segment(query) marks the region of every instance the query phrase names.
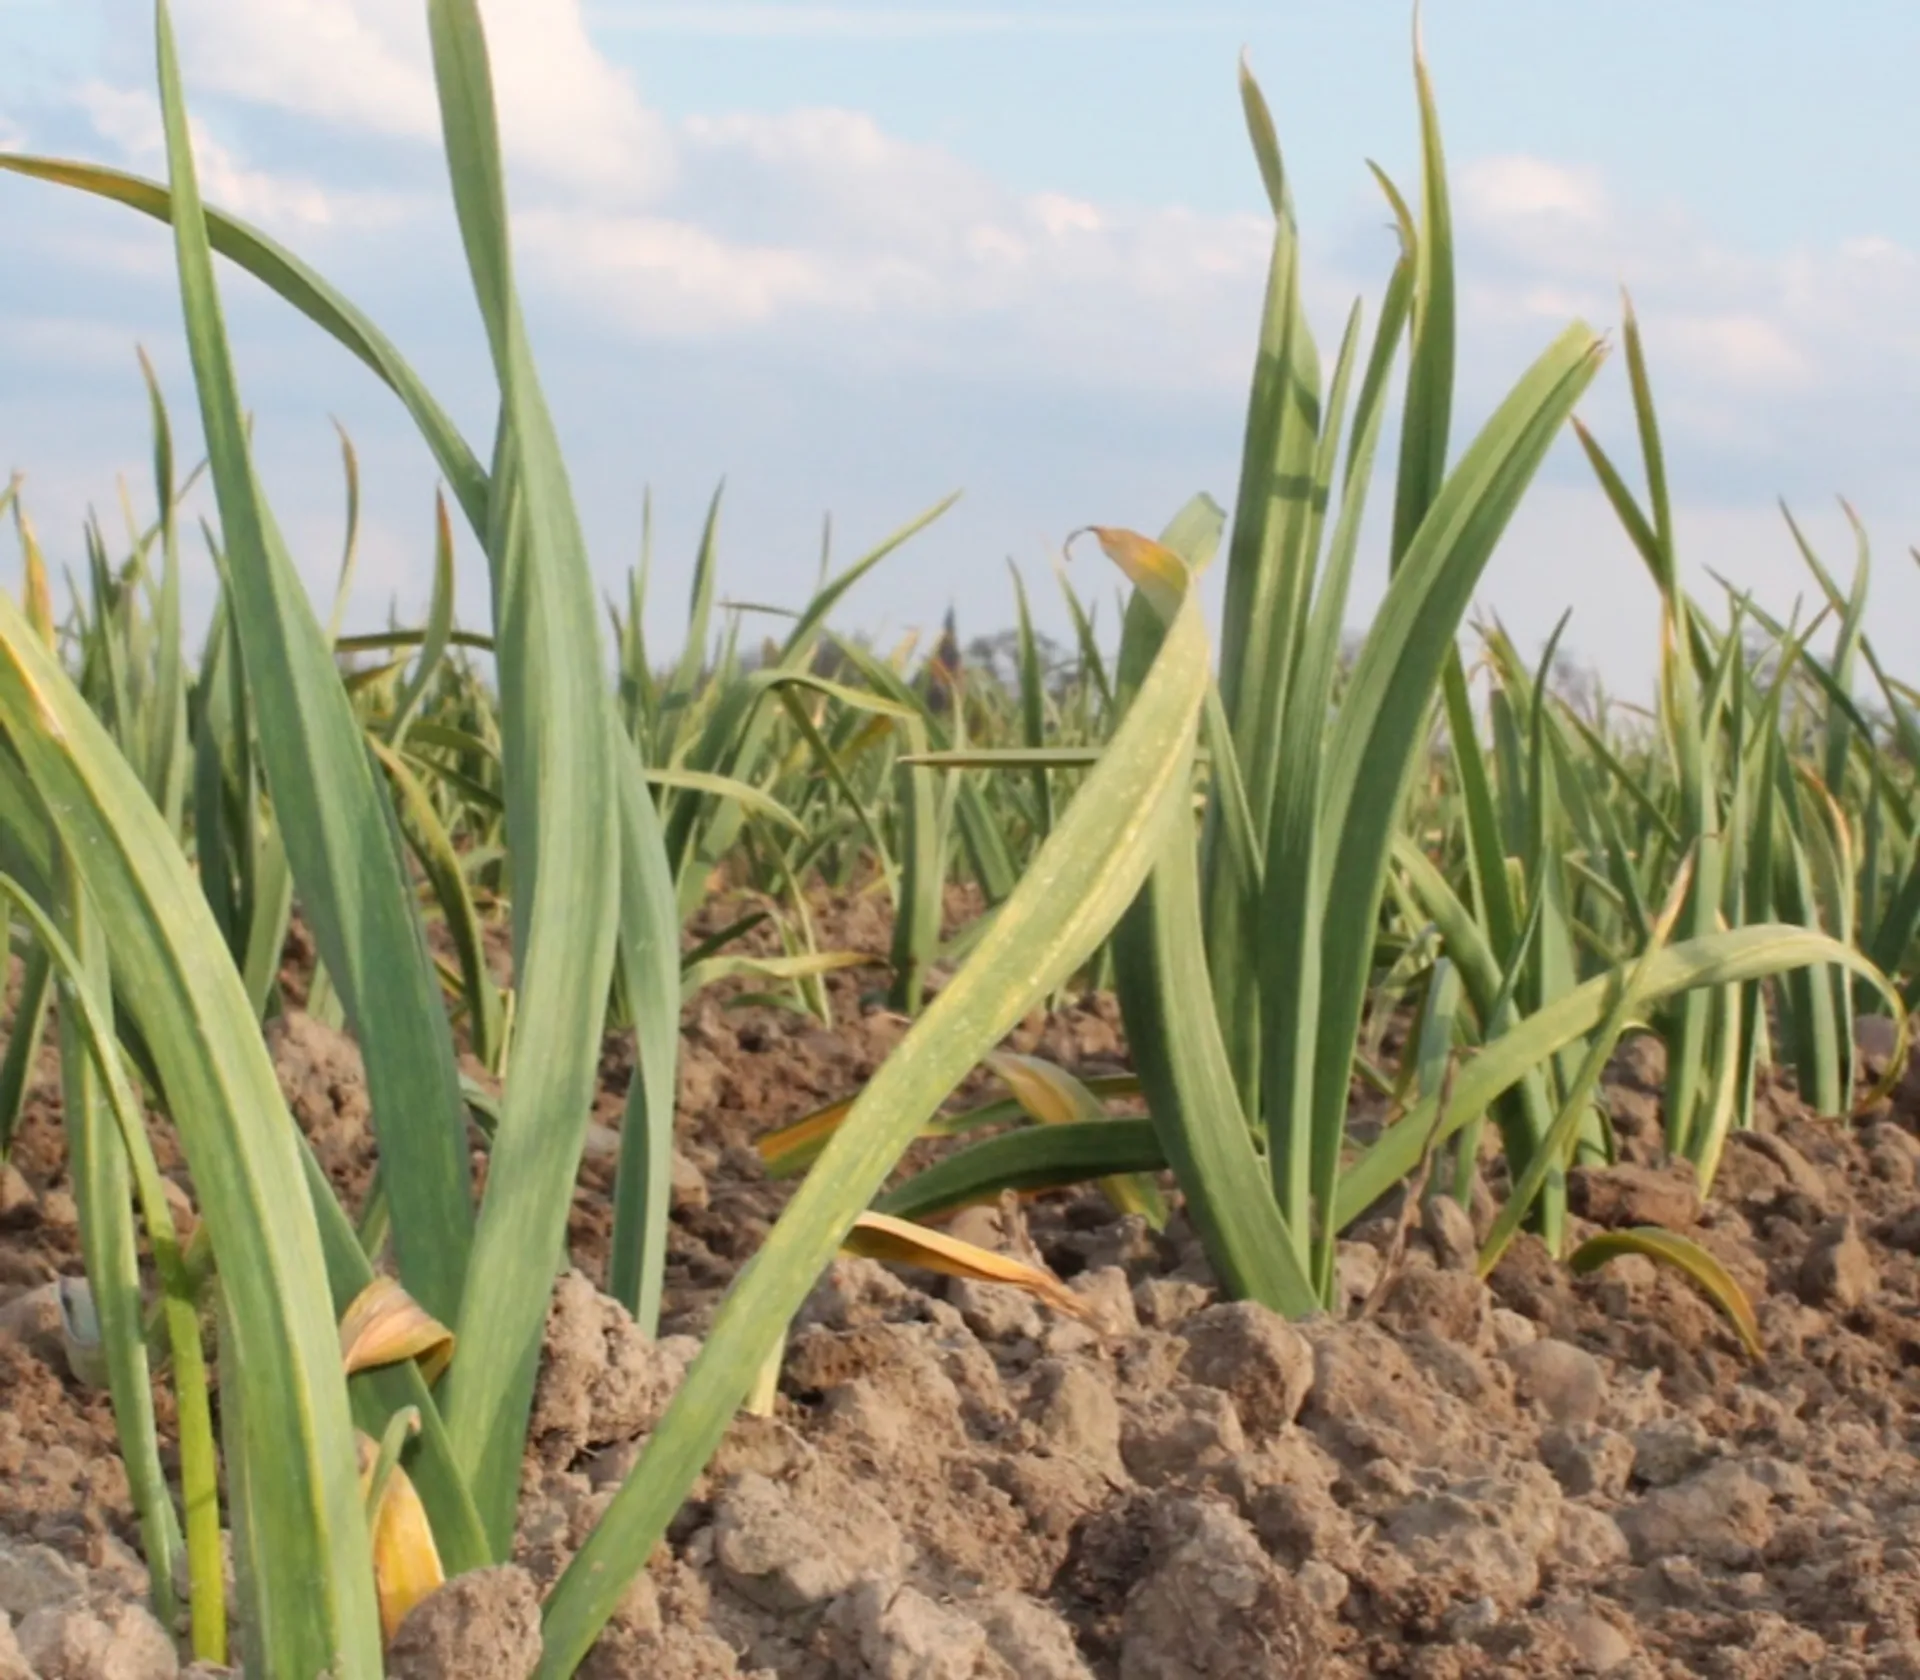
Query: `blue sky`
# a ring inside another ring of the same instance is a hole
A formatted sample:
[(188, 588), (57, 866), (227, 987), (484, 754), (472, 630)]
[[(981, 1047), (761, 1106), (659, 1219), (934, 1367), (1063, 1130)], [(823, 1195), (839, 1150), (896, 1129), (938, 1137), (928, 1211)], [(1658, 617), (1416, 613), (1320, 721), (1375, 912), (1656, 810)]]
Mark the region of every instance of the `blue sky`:
[[(1026, 571), (1044, 624), (1062, 626), (1049, 575), (1065, 533), (1090, 521), (1153, 528), (1196, 488), (1229, 501), (1268, 234), (1233, 84), (1243, 46), (1272, 100), (1302, 216), (1311, 314), (1329, 345), (1352, 295), (1373, 296), (1393, 254), (1367, 157), (1410, 180), (1414, 140), (1406, 5), (1024, 0), (1019, 3), (641, 4), (628, 0), (482, 0), (496, 52), (523, 290), (601, 576), (612, 587), (635, 556), (643, 489), (653, 488), (658, 546), (652, 634), (671, 645), (705, 501), (724, 474), (723, 582), (736, 598), (797, 602), (813, 580), (826, 512), (844, 559), (955, 487), (963, 503), (861, 587), (842, 624), (886, 634), (934, 622), (951, 601), (969, 634), (1010, 620), (1009, 557)], [(1851, 564), (1837, 494), (1860, 509), (1879, 557), (1874, 616), (1895, 665), (1920, 673), (1886, 623), (1920, 609), (1908, 544), (1920, 538), (1920, 209), (1906, 183), (1920, 118), (1901, 79), (1920, 47), (1920, 10), (1882, 0), (1673, 4), (1431, 0), (1424, 16), (1460, 219), (1462, 442), (1534, 353), (1574, 314), (1611, 330), (1627, 283), (1645, 323), (1668, 438), (1684, 553), (1703, 592), (1711, 567), (1783, 613), (1807, 587), (1774, 503), (1785, 495), (1833, 564)], [(389, 330), (484, 448), (490, 383), (443, 188), (421, 7), (388, 0), (175, 0), (208, 197), (256, 220), (314, 261)], [(14, 259), (0, 275), (0, 441), (51, 554), (72, 563), (89, 504), (117, 526), (117, 474), (146, 495), (147, 433), (133, 345), (155, 355), (184, 435), (195, 429), (165, 235), (156, 225), (25, 182), (0, 181)], [(342, 530), (336, 417), (360, 449), (367, 501), (357, 623), (421, 609), (429, 551), (433, 468), (397, 408), (352, 361), (238, 275), (226, 298), (269, 494), (315, 586), (331, 576)], [(158, 170), (149, 9), (144, 0), (1, 0), (0, 144)], [(1572, 606), (1567, 646), (1629, 691), (1646, 683), (1655, 651), (1652, 595), (1571, 448), (1554, 456), (1489, 573), (1480, 600), (1531, 646)], [(1585, 411), (1609, 442), (1630, 453), (1621, 369), (1608, 368)], [(464, 616), (484, 617), (481, 567), (463, 555)], [(1087, 559), (1075, 581), (1104, 596), (1112, 587)], [(1377, 542), (1356, 610), (1378, 592)]]

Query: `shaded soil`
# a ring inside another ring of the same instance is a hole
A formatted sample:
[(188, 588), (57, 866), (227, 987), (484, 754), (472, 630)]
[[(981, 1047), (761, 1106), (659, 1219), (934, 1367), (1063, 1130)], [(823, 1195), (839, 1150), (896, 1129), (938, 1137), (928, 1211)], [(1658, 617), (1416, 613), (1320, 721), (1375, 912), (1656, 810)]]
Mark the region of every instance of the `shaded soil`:
[[(1784, 1085), (1767, 1092), (1764, 1131), (1734, 1139), (1710, 1199), (1659, 1159), (1659, 1047), (1637, 1042), (1619, 1056), (1606, 1085), (1623, 1164), (1576, 1179), (1577, 1229), (1652, 1221), (1686, 1229), (1725, 1263), (1755, 1302), (1767, 1353), (1757, 1364), (1690, 1283), (1632, 1257), (1578, 1279), (1528, 1237), (1483, 1286), (1470, 1267), (1487, 1208), (1377, 1213), (1340, 1249), (1344, 1315), (1291, 1326), (1255, 1306), (1222, 1302), (1183, 1218), (1157, 1234), (1088, 1191), (960, 1214), (955, 1234), (1043, 1258), (1082, 1299), (1082, 1317), (1058, 1314), (1008, 1290), (841, 1260), (814, 1291), (791, 1337), (774, 1416), (740, 1420), (589, 1662), (589, 1675), (1175, 1680), (1234, 1675), (1920, 1676), (1920, 1084), (1863, 1122), (1811, 1116)], [(876, 969), (833, 977), (834, 1024), (704, 995), (683, 1019), (674, 1218), (663, 1338), (650, 1343), (598, 1289), (605, 1257), (612, 1155), (631, 1060), (611, 1043), (572, 1224), (577, 1267), (555, 1290), (514, 1567), (465, 1580), (417, 1611), (391, 1656), (396, 1675), (522, 1674), (536, 1605), (634, 1461), (736, 1269), (756, 1249), (783, 1201), (752, 1145), (764, 1131), (858, 1089), (906, 1030), (871, 997)], [(80, 1267), (51, 1058), (44, 1060), (0, 1194), (0, 1677), (19, 1648), (42, 1674), (173, 1673), (134, 1608), (141, 1576), (107, 1403), (68, 1372), (45, 1284)], [(351, 1042), (297, 1013), (269, 1035), (295, 1115), (350, 1200), (372, 1163), (364, 1085)], [(1125, 1066), (1117, 1010), (1097, 996), (1025, 1022), (1011, 1043), (1088, 1074)], [(880, 905), (856, 899), (822, 909), (822, 946), (885, 953)], [(149, 1667), (100, 1667), (139, 1646)]]

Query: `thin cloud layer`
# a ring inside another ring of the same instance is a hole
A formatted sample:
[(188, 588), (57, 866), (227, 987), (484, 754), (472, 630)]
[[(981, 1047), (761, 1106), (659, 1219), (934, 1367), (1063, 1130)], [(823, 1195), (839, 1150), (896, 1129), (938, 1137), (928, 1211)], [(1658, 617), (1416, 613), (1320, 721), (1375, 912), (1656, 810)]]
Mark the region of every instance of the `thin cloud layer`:
[(1265, 270), (1271, 234), (1257, 217), (1202, 217), (1181, 209), (1107, 208), (1056, 193), (1014, 194), (945, 152), (896, 140), (859, 112), (815, 110), (693, 119), (680, 129), (680, 185), (654, 213), (620, 217), (582, 207), (529, 209), (521, 223), (530, 274), (591, 306), (612, 329), (635, 339), (780, 331), (861, 363), (1007, 377), (1066, 375), (1110, 385), (1215, 385), (1244, 378), (1244, 343)]
[[(485, 8), (513, 186), (523, 273), (592, 326), (634, 341), (780, 333), (833, 354), (1010, 377), (1046, 373), (1142, 388), (1240, 385), (1269, 245), (1265, 220), (1013, 192), (945, 150), (892, 136), (866, 113), (841, 109), (716, 113), (668, 123), (593, 39), (580, 0), (489, 0)], [(1515, 154), (1457, 167), (1465, 328), (1503, 336), (1582, 315), (1603, 325), (1618, 319), (1618, 286), (1631, 287), (1663, 372), (1698, 387), (1703, 414), (1771, 393), (1804, 398), (1885, 380), (1888, 354), (1910, 374), (1920, 359), (1920, 333), (1886, 334), (1885, 322), (1920, 318), (1920, 258), (1882, 239), (1860, 238), (1836, 249), (1746, 253), (1717, 242), (1679, 208), (1618, 205), (1598, 171)], [(175, 13), (195, 99), (397, 144), (437, 142), (437, 120), (423, 10), (379, 0), (180, 0)], [(376, 240), (424, 206), (369, 187), (363, 150), (351, 169), (276, 173), (204, 123), (196, 139), (209, 198), (278, 229), (325, 229)], [(91, 82), (74, 96), (103, 142), (142, 167), (158, 166), (158, 123), (148, 91)], [(1376, 226), (1363, 258), (1351, 239), (1308, 275), (1316, 316), (1330, 333), (1350, 294), (1377, 286), (1389, 252)], [(877, 16), (859, 7), (809, 9), (820, 26)], [(598, 7), (592, 17), (644, 23), (654, 11)], [(768, 22), (750, 6), (727, 15)], [(954, 11), (986, 24), (998, 13)]]
[(1653, 343), (1672, 369), (1720, 386), (1736, 399), (1771, 392), (1787, 396), (1883, 377), (1888, 353), (1911, 372), (1920, 367), (1920, 334), (1886, 331), (1902, 320), (1914, 321), (1920, 301), (1920, 259), (1883, 239), (1857, 239), (1829, 249), (1794, 247), (1775, 252), (1740, 251), (1711, 236), (1697, 219), (1676, 207), (1620, 206), (1595, 171), (1565, 168), (1534, 157), (1475, 160), (1460, 172), (1461, 211), (1477, 260), (1468, 274), (1477, 313), (1490, 319), (1509, 314), (1557, 316), (1571, 308), (1605, 322), (1619, 314), (1617, 286), (1628, 287)]
[[(743, 480), (774, 469), (751, 451), (784, 448), (817, 465), (821, 501), (886, 505), (917, 412), (938, 448), (954, 448), (954, 414), (992, 417), (961, 472), (1017, 483), (1017, 544), (1107, 511), (1082, 505), (1125, 416), (1125, 448), (1214, 464), (1208, 489), (1227, 494), (1272, 235), (1266, 219), (1012, 188), (949, 150), (899, 137), (863, 110), (717, 110), (669, 121), (605, 50), (579, 0), (485, 0), (509, 168), (520, 275), (559, 411), (583, 432), (634, 436), (635, 384), (662, 365), (715, 371), (643, 400), (671, 407), (676, 427)], [(1834, 246), (1741, 249), (1682, 206), (1621, 202), (1602, 172), (1526, 154), (1455, 160), (1461, 292), (1461, 440), (1545, 339), (1575, 315), (1612, 329), (1626, 283), (1642, 316), (1694, 563), (1779, 580), (1793, 570), (1770, 501), (1848, 491), (1893, 546), (1920, 520), (1903, 447), (1920, 417), (1919, 253), (1869, 233)], [(205, 193), (318, 257), (405, 344), (434, 338), (467, 290), (438, 161), (438, 122), (422, 8), (379, 0), (174, 0)], [(166, 242), (144, 226), (53, 215), (25, 227), (48, 287), (0, 336), (0, 367), (105, 366), (117, 318), (88, 316), (86, 298), (137, 282), (155, 299), (168, 288)], [(1394, 254), (1387, 215), (1358, 167), (1354, 197), (1334, 223), (1307, 228), (1307, 303), (1328, 355), (1352, 295), (1376, 292)], [(140, 69), (81, 81), (38, 109), (0, 113), (33, 146), (50, 112), (84, 124), (94, 153), (154, 173), (162, 166), (156, 106)], [(1582, 465), (1564, 450), (1507, 550), (1554, 548), (1546, 528), (1580, 506), (1589, 525), (1606, 517)], [(1502, 562), (1488, 588), (1516, 628), (1557, 616), (1555, 568)], [(795, 417), (803, 437), (775, 439), (726, 410), (742, 393)], [(1591, 402), (1611, 446), (1632, 458), (1616, 369)], [(1574, 641), (1612, 659), (1616, 640), (1602, 602), (1575, 624)], [(1582, 555), (1612, 548), (1586, 527), (1554, 551)], [(135, 0), (102, 0), (135, 31), (146, 15)], [(1047, 480), (1074, 486), (1072, 507), (1044, 502)], [(884, 422), (861, 393), (888, 392)]]

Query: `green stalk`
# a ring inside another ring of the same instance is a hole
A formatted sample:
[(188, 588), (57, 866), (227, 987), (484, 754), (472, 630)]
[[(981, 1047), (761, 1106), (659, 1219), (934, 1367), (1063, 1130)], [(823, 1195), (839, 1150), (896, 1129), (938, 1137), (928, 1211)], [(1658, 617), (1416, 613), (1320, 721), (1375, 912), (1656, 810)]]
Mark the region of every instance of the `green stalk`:
[(379, 1673), (379, 1626), (335, 1326), (291, 1121), (251, 1010), (212, 917), (161, 816), (89, 707), (6, 596), (0, 595), (0, 721), (113, 939), (116, 991), (148, 1048), (184, 1144), (232, 1313), (236, 1357), (222, 1368), (225, 1381), (256, 1423), (248, 1438), (260, 1448), (247, 1473), (264, 1520), (257, 1571), (266, 1620), (256, 1631), (258, 1661), (275, 1672), (306, 1674), (330, 1668), (337, 1680)]
[(627, 1095), (616, 1176), (609, 1271), (609, 1292), (628, 1309), (646, 1334), (656, 1334), (663, 1286), (669, 1219), (680, 1005), (678, 927), (672, 878), (667, 865), (658, 816), (642, 782), (640, 753), (627, 742), (616, 742), (615, 759), (625, 773), (620, 778), (621, 893), (619, 963), (636, 1042), (636, 1067)]
[[(1047, 734), (1045, 681), (1037, 647), (1026, 590), (1018, 568), (1009, 565), (1016, 597), (1021, 736), (1025, 746), (1036, 751), (1045, 747)], [(1054, 816), (1052, 784), (1045, 769), (1035, 769), (1031, 782), (1035, 806), (1037, 834), (1041, 840), (1051, 831)]]
[(1642, 1001), (1649, 969), (1678, 922), (1692, 884), (1693, 858), (1685, 860), (1665, 908), (1656, 920), (1651, 940), (1633, 964), (1610, 977), (1612, 993), (1600, 1031), (1595, 1035), (1566, 1093), (1559, 1114), (1515, 1182), (1482, 1247), (1478, 1269), (1483, 1278), (1491, 1273), (1518, 1231), (1531, 1206), (1555, 1171), (1562, 1169), (1571, 1154), (1588, 1107), (1622, 1033)]
[(85, 961), (18, 883), (0, 875), (0, 896), (31, 923), (61, 977), (63, 996), (63, 1075), (84, 1067), (92, 1077), (68, 1091), (83, 1100), (82, 1120), (70, 1137), (88, 1266), (129, 1474), (139, 1504), (156, 1594), (169, 1594), (178, 1541), (154, 1439), (149, 1368), (132, 1231), (112, 1228), (132, 1186), (158, 1270), (174, 1374), (195, 1656), (222, 1663), (226, 1644), (223, 1559), (216, 1458), (193, 1270), (182, 1254), (143, 1117), (115, 1048), (99, 934), (77, 878), (66, 883), (66, 916), (90, 951)]
[(36, 942), (27, 949), (20, 990), (4, 1059), (0, 1059), (0, 1164), (8, 1160), (33, 1070), (33, 1064), (44, 1030), (51, 994), (51, 965), (44, 949)]
[(513, 857), (516, 1014), (503, 1108), (456, 1330), (462, 1351), (445, 1380), (444, 1411), (454, 1448), (497, 1556), (510, 1551), (524, 1437), (551, 1286), (548, 1258), (562, 1253), (572, 1189), (596, 1085), (599, 1049), (620, 927), (619, 797), (612, 702), (601, 672), (599, 621), (584, 543), (552, 420), (539, 386), (513, 281), (503, 177), (484, 34), (475, 0), (429, 0), (429, 23), (448, 165), (465, 250), (502, 397), (485, 541), (492, 573), (509, 841)]
[(178, 494), (174, 481), (171, 429), (154, 370), (142, 350), (140, 362), (149, 397), (155, 447), (155, 490), (159, 515), (162, 573), (154, 630), (155, 652), (153, 687), (144, 710), (149, 730), (145, 769), (145, 781), (168, 826), (176, 835), (183, 832), (189, 758), (187, 685), (181, 646), (181, 570), (175, 518)]
[[(101, 1335), (118, 1439), (148, 1563), (152, 1603), (163, 1625), (171, 1626), (177, 1614), (176, 1571), (183, 1559), (178, 1520), (161, 1463), (155, 1423), (127, 1151), (105, 1097), (78, 1007), (60, 1011), (61, 1068), (70, 1178), (79, 1215), (83, 1259)], [(64, 854), (58, 864), (59, 924), (94, 997), (112, 995), (105, 934)], [(216, 1662), (224, 1660), (217, 1574), (210, 1615), (195, 1621), (194, 1654)], [(183, 1435), (183, 1465), (197, 1445)]]

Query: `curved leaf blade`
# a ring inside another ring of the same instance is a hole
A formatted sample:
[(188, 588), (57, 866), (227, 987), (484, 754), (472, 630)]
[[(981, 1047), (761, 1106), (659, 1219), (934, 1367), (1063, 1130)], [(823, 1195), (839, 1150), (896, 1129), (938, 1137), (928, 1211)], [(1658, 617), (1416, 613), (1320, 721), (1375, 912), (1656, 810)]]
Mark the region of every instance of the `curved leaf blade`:
[(250, 1439), (272, 1446), (249, 1455), (246, 1486), (263, 1527), (253, 1564), (270, 1618), (254, 1635), (277, 1670), (354, 1677), (379, 1675), (379, 1628), (368, 1536), (359, 1498), (350, 1417), (326, 1275), (293, 1126), (238, 974), (193, 875), (133, 770), (8, 597), (0, 594), (0, 721), (102, 917), (113, 928), (116, 986), (151, 1053), (185, 1146), (221, 1278), (236, 1357), (223, 1370)]
[(1161, 651), (1109, 747), (968, 959), (869, 1083), (762, 1248), (723, 1302), (710, 1336), (630, 1476), (548, 1599), (540, 1677), (550, 1680), (572, 1673), (719, 1442), (795, 1311), (910, 1141), (965, 1074), (1012, 1029), (1030, 1005), (1072, 974), (1107, 933), (1138, 889), (1169, 827), (1188, 822), (1194, 737), (1208, 678), (1207, 640), (1197, 597), (1190, 589), (1167, 632)]
[(1679, 1270), (1727, 1317), (1747, 1353), (1758, 1362), (1766, 1357), (1758, 1321), (1746, 1293), (1723, 1263), (1695, 1240), (1660, 1227), (1633, 1227), (1601, 1233), (1582, 1243), (1568, 1259), (1569, 1269), (1577, 1275), (1588, 1274), (1621, 1255), (1639, 1255)]

